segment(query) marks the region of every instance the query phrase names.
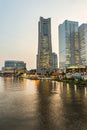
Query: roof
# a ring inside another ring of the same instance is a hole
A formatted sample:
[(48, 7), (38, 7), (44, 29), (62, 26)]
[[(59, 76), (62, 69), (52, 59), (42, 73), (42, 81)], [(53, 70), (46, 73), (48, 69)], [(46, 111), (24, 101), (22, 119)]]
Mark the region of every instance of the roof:
[(73, 66), (67, 67), (67, 69), (71, 69), (82, 68), (86, 68), (86, 66), (82, 66), (80, 65), (78, 66)]

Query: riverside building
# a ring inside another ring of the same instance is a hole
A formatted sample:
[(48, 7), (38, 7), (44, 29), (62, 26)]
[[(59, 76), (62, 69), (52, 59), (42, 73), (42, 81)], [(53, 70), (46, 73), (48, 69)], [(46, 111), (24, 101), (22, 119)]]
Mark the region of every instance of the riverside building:
[(51, 20), (50, 18), (46, 19), (42, 17), (40, 17), (40, 20), (38, 24), (38, 47), (37, 62), (37, 73), (44, 74), (47, 72), (45, 71), (51, 71), (53, 67), (52, 64), (53, 66), (52, 61), (52, 50), (51, 35)]
[(4, 75), (18, 75), (24, 73), (26, 70), (26, 63), (25, 63), (22, 61), (8, 60), (7, 61), (6, 60), (4, 64), (3, 71)]
[(87, 24), (81, 24), (79, 28), (79, 37), (80, 51), (79, 49), (80, 53), (80, 64), (86, 66), (87, 66)]
[(61, 23), (59, 26), (59, 67), (64, 69), (64, 68), (75, 65), (79, 65), (79, 49), (78, 34), (78, 22), (65, 20), (62, 25)]

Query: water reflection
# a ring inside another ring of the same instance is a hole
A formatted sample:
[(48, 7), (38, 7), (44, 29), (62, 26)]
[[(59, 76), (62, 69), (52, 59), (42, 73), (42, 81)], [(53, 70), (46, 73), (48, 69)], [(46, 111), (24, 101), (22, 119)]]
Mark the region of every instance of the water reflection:
[(81, 87), (81, 88), (75, 85), (71, 85), (64, 83), (64, 84), (62, 83), (46, 81), (41, 81), (38, 86), (39, 96), (38, 98), (39, 102), (38, 106), (39, 120), (40, 129), (43, 130), (45, 129), (50, 130), (54, 130), (52, 129), (58, 130), (56, 129), (63, 130), (78, 130), (78, 129), (82, 130), (86, 130), (87, 128), (87, 122), (86, 124), (87, 118), (87, 102), (86, 104), (87, 97), (85, 95), (87, 89), (85, 87)]
[(75, 85), (70, 85), (66, 83), (59, 82), (48, 80), (34, 80), (36, 81), (26, 79), (8, 78), (0, 78), (0, 129), (3, 130), (54, 130), (86, 130), (87, 128), (87, 87), (83, 86), (84, 87), (80, 87)]
[(17, 78), (13, 77), (15, 78), (11, 77), (5, 77), (3, 79), (4, 81), (4, 85), (5, 89), (9, 90), (13, 90), (11, 91), (16, 90), (20, 90), (18, 91), (23, 90), (26, 88), (24, 88), (26, 85), (26, 79), (21, 79)]
[(86, 111), (87, 107), (87, 101), (86, 103), (87, 97), (85, 95), (85, 87), (83, 86), (84, 87), (79, 87), (79, 86), (66, 84), (65, 86), (68, 86), (63, 88), (65, 89), (62, 90), (64, 90), (63, 95), (64, 93), (64, 97), (62, 98), (64, 111), (63, 110), (65, 118), (67, 120), (65, 120), (67, 128), (71, 129), (70, 130), (74, 128), (74, 129), (78, 130), (76, 129), (86, 130), (87, 128), (87, 122), (86, 124), (87, 118), (87, 109)]
[[(36, 91), (35, 87), (34, 82), (32, 82), (26, 79), (20, 79), (14, 78), (14, 79), (5, 77), (7, 78), (2, 78), (3, 88), (4, 88), (2, 92), (0, 92), (0, 129), (3, 130), (3, 129), (6, 130), (29, 130), (29, 127), (32, 130), (36, 128), (38, 120), (36, 120), (37, 118), (37, 105), (38, 103)], [(1, 85), (0, 83), (0, 87), (1, 89)]]

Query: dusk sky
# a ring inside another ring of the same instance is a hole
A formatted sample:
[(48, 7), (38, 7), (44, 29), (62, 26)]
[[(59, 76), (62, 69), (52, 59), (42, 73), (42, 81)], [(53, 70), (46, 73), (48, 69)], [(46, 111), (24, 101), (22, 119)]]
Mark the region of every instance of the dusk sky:
[(36, 57), (38, 45), (38, 23), (40, 16), (44, 17), (45, 18), (51, 18), (51, 27), (52, 33), (51, 31), (52, 37), (52, 50), (58, 54), (58, 25), (62, 23), (67, 19), (68, 20), (77, 21), (80, 23), (78, 24), (87, 23), (87, 0), (0, 0), (0, 70), (3, 65), (4, 65), (4, 61), (7, 60), (20, 60), (24, 61), (27, 65), (28, 70), (29, 69), (33, 69), (36, 68)]

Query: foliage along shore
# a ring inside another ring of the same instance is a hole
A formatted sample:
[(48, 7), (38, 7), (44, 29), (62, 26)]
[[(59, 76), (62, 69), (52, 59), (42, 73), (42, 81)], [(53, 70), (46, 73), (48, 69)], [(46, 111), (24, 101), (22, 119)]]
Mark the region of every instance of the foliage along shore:
[(78, 79), (74, 79), (72, 78), (68, 79), (66, 78), (62, 79), (56, 78), (55, 81), (68, 83), (71, 84), (81, 86), (87, 86), (87, 81), (86, 80)]

